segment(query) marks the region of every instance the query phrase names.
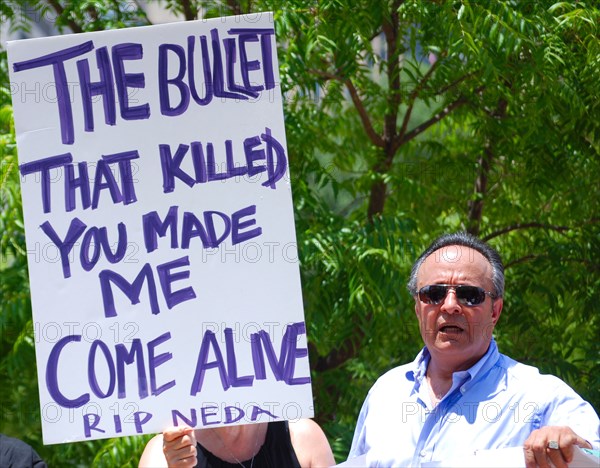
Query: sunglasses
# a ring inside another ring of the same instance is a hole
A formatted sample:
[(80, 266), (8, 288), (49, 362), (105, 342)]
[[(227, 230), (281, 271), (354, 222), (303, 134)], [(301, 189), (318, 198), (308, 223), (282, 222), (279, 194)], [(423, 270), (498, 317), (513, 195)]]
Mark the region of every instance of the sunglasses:
[(461, 285), (434, 284), (425, 286), (418, 291), (418, 296), (421, 301), (428, 304), (439, 305), (445, 298), (449, 290), (451, 289), (455, 291), (456, 297), (459, 303), (468, 306), (475, 306), (484, 302), (487, 294), (493, 299), (497, 296), (496, 295), (477, 286)]

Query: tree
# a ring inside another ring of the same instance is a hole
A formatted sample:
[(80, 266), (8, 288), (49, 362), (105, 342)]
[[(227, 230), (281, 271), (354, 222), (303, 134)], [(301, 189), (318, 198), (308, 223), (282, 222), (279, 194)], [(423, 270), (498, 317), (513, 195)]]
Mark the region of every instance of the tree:
[[(507, 267), (506, 307), (496, 334), (500, 348), (515, 358), (562, 377), (599, 410), (600, 406), (599, 319), (597, 313), (600, 255), (597, 203), (599, 192), (600, 61), (599, 9), (583, 2), (478, 2), (412, 1), (406, 0), (209, 2), (168, 0), (163, 5), (186, 19), (263, 10), (274, 10), (285, 104), (286, 123), (317, 418), (325, 428), (339, 459), (345, 457), (360, 404), (375, 378), (390, 367), (411, 360), (421, 345), (410, 297), (404, 286), (411, 264), (419, 251), (441, 232), (465, 229), (488, 240), (501, 251)], [(11, 252), (11, 261), (2, 267), (4, 294), (11, 294), (12, 313), (2, 297), (2, 319), (12, 318), (19, 336), (28, 337), (28, 356), (8, 338), (2, 342), (2, 378), (8, 378), (4, 369), (33, 366), (22, 231), (17, 221), (3, 238), (2, 252)], [(105, 0), (92, 2), (37, 0), (32, 7), (54, 9), (59, 27), (82, 31), (149, 23), (141, 6)], [(17, 173), (8, 171), (12, 196), (3, 194), (2, 213), (19, 212)], [(111, 451), (121, 447), (125, 461), (132, 439), (109, 441)], [(98, 443), (88, 452), (73, 447), (74, 458), (89, 459), (92, 449), (111, 454)], [(9, 142), (2, 163), (14, 169), (14, 142)], [(22, 427), (8, 414), (1, 427)], [(8, 113), (1, 133), (10, 135)], [(23, 390), (35, 395), (34, 385)]]
[[(279, 37), (286, 37), (283, 65), (288, 87), (299, 86), (298, 97), (289, 101), (287, 118), (292, 150), (302, 148), (297, 157), (314, 152), (323, 168), (301, 167), (298, 172), (321, 173), (318, 198), (327, 187), (334, 195), (327, 218), (299, 209), (299, 217), (308, 214), (306, 226), (302, 225), (308, 325), (317, 324), (312, 335), (319, 378), (332, 385), (334, 399), (318, 398), (320, 414), (328, 418), (355, 412), (358, 397), (340, 396), (339, 386), (350, 370), (358, 385), (384, 369), (412, 358), (419, 344), (418, 336), (402, 313), (413, 308), (407, 294), (397, 288), (407, 276), (413, 253), (443, 231), (464, 229), (490, 240), (507, 260), (508, 293), (506, 311), (498, 330), (499, 344), (515, 357), (562, 376), (598, 406), (597, 381), (597, 344), (578, 340), (584, 329), (598, 333), (598, 321), (587, 313), (598, 298), (598, 220), (594, 200), (598, 194), (597, 85), (593, 77), (598, 75), (598, 10), (578, 4), (543, 2), (321, 2), (312, 10), (302, 1), (281, 13)], [(315, 103), (305, 99), (317, 89), (325, 95)], [(527, 330), (541, 330), (540, 336), (527, 335)], [(352, 432), (352, 420), (343, 432)]]

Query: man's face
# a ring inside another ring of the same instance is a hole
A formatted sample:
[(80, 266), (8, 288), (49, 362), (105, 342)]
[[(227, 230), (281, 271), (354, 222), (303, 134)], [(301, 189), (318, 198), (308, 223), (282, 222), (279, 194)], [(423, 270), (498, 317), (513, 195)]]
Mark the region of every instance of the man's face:
[[(493, 330), (499, 318), (503, 303), (502, 299), (493, 300), (488, 294), (482, 303), (475, 306), (464, 305), (458, 301), (455, 290), (449, 289), (445, 298), (438, 304), (427, 304), (416, 297), (415, 311), (420, 325), (421, 335), (435, 362), (450, 371), (466, 370), (476, 363), (488, 349)], [(417, 286), (418, 290), (427, 285), (441, 284), (478, 286), (487, 291), (495, 292), (492, 281), (492, 267), (485, 257), (475, 250), (461, 246), (448, 246), (435, 252), (425, 259), (418, 271)]]

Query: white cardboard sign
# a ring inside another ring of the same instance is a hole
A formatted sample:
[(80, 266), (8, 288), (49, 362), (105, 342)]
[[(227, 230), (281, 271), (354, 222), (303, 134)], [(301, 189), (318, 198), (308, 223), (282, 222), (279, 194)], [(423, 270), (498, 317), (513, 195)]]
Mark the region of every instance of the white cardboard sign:
[(200, 428), (312, 416), (312, 397), (277, 60), (272, 14), (261, 14), (11, 42), (8, 46), (22, 188), (44, 440), (46, 444), (157, 432), (169, 425), (186, 424)]

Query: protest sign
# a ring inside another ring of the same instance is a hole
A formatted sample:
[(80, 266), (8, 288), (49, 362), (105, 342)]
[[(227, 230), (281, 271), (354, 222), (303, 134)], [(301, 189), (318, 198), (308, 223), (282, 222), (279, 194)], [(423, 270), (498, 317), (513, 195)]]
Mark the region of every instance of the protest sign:
[(45, 444), (157, 432), (169, 425), (187, 424), (200, 428), (312, 416), (312, 400), (287, 155), (272, 14), (259, 14), (11, 42), (8, 47), (28, 255), (43, 433)]

